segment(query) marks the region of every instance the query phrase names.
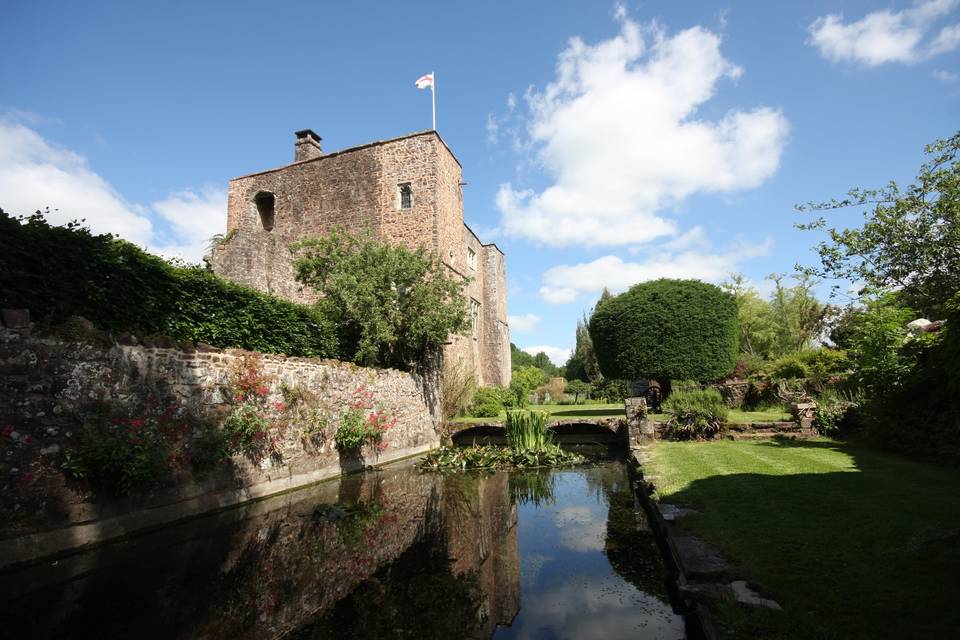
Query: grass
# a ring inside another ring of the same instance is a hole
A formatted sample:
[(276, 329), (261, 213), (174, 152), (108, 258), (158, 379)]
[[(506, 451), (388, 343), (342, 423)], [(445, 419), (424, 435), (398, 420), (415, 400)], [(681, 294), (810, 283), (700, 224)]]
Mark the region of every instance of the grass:
[(714, 546), (735, 565), (729, 576), (756, 582), (785, 608), (784, 613), (725, 604), (714, 607), (718, 623), (726, 637), (789, 638), (953, 638), (960, 621), (960, 472), (873, 450), (861, 444), (820, 439), (811, 441), (719, 442), (659, 442), (644, 472), (654, 477), (662, 501), (699, 508), (703, 513), (678, 520), (677, 526)]
[[(624, 404), (616, 404), (556, 405), (529, 405), (527, 409), (545, 411), (549, 414), (551, 419), (562, 419), (619, 417), (625, 415)], [(728, 420), (732, 423), (743, 424), (763, 422), (771, 422), (788, 421), (792, 419), (789, 414), (777, 409), (753, 411), (730, 410)], [(459, 417), (454, 419), (453, 423), (468, 424), (502, 423), (505, 419), (505, 413), (501, 412), (499, 416), (494, 418)], [(653, 420), (662, 422), (668, 419), (667, 414), (650, 414)]]

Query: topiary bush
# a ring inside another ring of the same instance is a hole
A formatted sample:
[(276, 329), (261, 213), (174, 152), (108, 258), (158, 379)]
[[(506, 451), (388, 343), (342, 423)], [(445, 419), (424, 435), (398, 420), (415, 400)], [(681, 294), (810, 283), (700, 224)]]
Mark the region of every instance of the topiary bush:
[(683, 440), (698, 439), (709, 439), (715, 437), (722, 429), (727, 420), (729, 410), (718, 390), (713, 387), (703, 390), (674, 392), (662, 403), (662, 411), (670, 415), (664, 431), (664, 436), (669, 439)]
[(28, 308), (35, 319), (56, 324), (71, 316), (82, 316), (107, 331), (134, 333), (143, 336), (162, 334), (178, 341), (202, 342), (218, 348), (236, 348), (295, 356), (338, 357), (338, 345), (332, 322), (315, 310), (228, 282), (201, 268), (175, 266), (109, 234), (95, 235), (77, 222), (62, 226), (51, 226), (40, 213), (19, 220), (0, 210), (0, 307)]
[(604, 376), (611, 378), (644, 379), (688, 379), (707, 381), (722, 378), (734, 369), (738, 352), (738, 310), (734, 297), (713, 285), (694, 280), (661, 279), (636, 285), (624, 293), (599, 302), (590, 322), (589, 329), (600, 368)]

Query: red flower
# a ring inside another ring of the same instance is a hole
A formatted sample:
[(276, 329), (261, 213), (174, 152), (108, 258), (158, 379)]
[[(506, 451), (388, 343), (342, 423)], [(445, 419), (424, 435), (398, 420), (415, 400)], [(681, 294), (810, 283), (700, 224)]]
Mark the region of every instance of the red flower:
[(265, 386), (259, 386), (256, 391), (258, 395), (262, 397), (268, 395), (269, 391), (269, 388)]

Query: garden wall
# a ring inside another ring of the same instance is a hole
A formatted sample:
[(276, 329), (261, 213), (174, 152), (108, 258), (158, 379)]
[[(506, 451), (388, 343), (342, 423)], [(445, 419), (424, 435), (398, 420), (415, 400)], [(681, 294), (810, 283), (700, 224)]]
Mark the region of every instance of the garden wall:
[[(207, 511), (291, 489), (371, 464), (379, 464), (435, 448), (440, 440), (439, 382), (410, 373), (362, 368), (338, 361), (270, 356), (159, 341), (144, 344), (129, 336), (115, 340), (80, 322), (78, 331), (61, 331), (59, 336), (31, 337), (29, 329), (0, 329), (0, 566), (119, 536)], [(182, 418), (219, 425), (237, 402), (233, 386), (240, 364), (255, 362), (263, 381), (261, 402), (275, 408), (270, 430), (274, 443), (271, 456), (254, 457), (235, 454), (202, 472), (181, 467), (163, 482), (123, 497), (98, 495), (85, 480), (72, 477), (62, 469), (70, 453), (81, 447), (81, 434), (91, 415), (136, 415), (159, 408)], [(396, 419), (396, 425), (384, 435), (382, 450), (368, 445), (355, 454), (344, 455), (335, 448), (333, 436), (342, 413), (357, 403), (358, 389), (363, 389), (373, 408)]]

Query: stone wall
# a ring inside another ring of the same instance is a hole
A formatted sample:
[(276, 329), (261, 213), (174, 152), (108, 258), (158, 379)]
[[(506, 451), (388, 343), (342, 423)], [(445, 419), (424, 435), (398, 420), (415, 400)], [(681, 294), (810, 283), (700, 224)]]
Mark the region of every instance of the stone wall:
[[(3, 456), (0, 460), (0, 539), (21, 538), (4, 542), (0, 563), (40, 555), (78, 544), (98, 541), (210, 509), (276, 493), (348, 471), (429, 450), (439, 445), (440, 412), (437, 381), (394, 370), (367, 369), (336, 361), (263, 355), (258, 366), (266, 377), (265, 403), (282, 403), (291, 392), (310, 396), (314, 420), (309, 432), (293, 418), (273, 426), (277, 455), (254, 461), (237, 454), (221, 468), (202, 474), (180, 472), (165, 486), (122, 499), (105, 499), (81, 482), (70, 480), (62, 469), (66, 453), (79, 447), (81, 430), (97, 414), (121, 412), (134, 416), (150, 407), (168, 407), (179, 414), (217, 424), (232, 409), (231, 382), (237, 362), (252, 355), (238, 350), (223, 351), (199, 346), (178, 346), (162, 341), (144, 345), (131, 338), (123, 345), (96, 331), (77, 342), (54, 336), (38, 338), (0, 327), (0, 424)], [(344, 411), (351, 405), (360, 386), (368, 390), (377, 408), (397, 418), (396, 426), (386, 433), (384, 451), (366, 445), (358, 455), (344, 456), (335, 448), (333, 435)]]

